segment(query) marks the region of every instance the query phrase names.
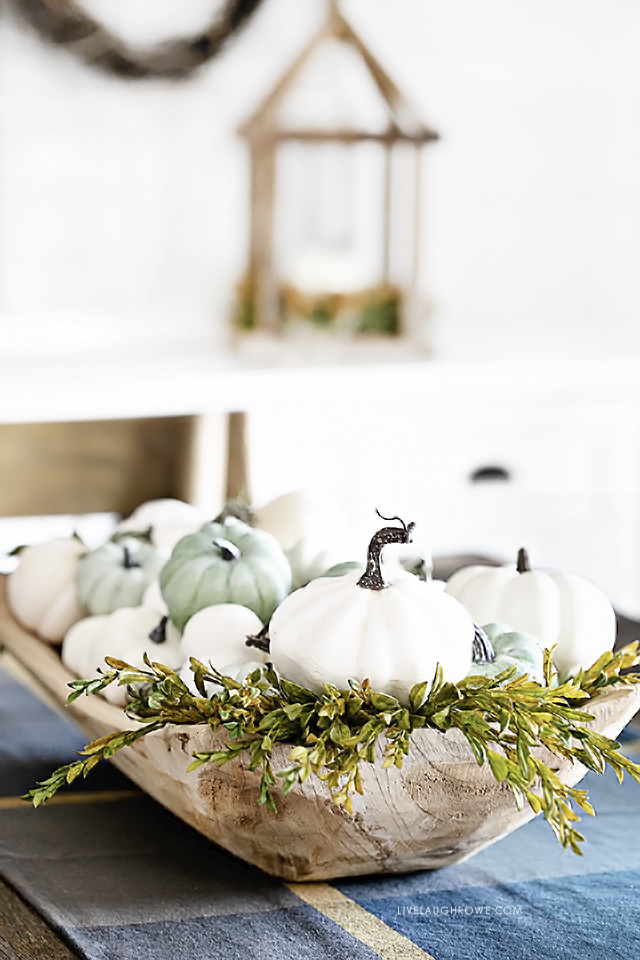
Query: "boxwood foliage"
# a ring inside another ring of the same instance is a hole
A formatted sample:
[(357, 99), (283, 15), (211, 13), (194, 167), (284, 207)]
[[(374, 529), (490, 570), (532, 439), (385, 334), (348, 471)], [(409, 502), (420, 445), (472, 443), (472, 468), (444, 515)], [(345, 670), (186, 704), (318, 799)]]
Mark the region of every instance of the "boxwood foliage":
[[(257, 801), (275, 812), (278, 780), (283, 795), (313, 775), (324, 781), (335, 804), (352, 814), (354, 793), (362, 794), (361, 764), (374, 764), (381, 755), (381, 768), (402, 767), (415, 730), (428, 726), (443, 733), (455, 727), (465, 736), (479, 766), (488, 765), (497, 781), (506, 781), (520, 809), (527, 803), (535, 813), (541, 812), (563, 846), (580, 855), (583, 838), (574, 825), (579, 819), (576, 808), (593, 815), (586, 791), (565, 785), (534, 748), (545, 747), (555, 758), (576, 761), (601, 774), (610, 765), (621, 782), (625, 771), (640, 784), (640, 766), (620, 753), (618, 743), (584, 726), (593, 717), (588, 711), (589, 701), (613, 685), (640, 685), (638, 641), (615, 653), (607, 652), (587, 670), (559, 686), (552, 686), (553, 668), (550, 650), (545, 652), (544, 684), (531, 681), (513, 666), (495, 677), (470, 676), (456, 684), (445, 682), (439, 666), (432, 683), (422, 682), (412, 688), (408, 705), (372, 689), (368, 681), (352, 682), (345, 691), (326, 683), (321, 696), (277, 676), (272, 669), (257, 670), (241, 684), (195, 659), (190, 661), (199, 695), (193, 695), (177, 674), (162, 664), (146, 660), (147, 669), (140, 670), (118, 659), (107, 658), (108, 669), (95, 679), (72, 681), (68, 704), (84, 694), (96, 694), (114, 682), (127, 687), (132, 698), (126, 713), (143, 726), (110, 734), (87, 745), (74, 762), (60, 768), (23, 797), (37, 806), (52, 797), (61, 786), (87, 774), (97, 763), (156, 730), (172, 724), (206, 725), (213, 731), (225, 729), (229, 737), (222, 750), (195, 753), (189, 771), (210, 763), (220, 765), (245, 757), (251, 770), (261, 770)], [(271, 761), (273, 748), (278, 742), (290, 745), (290, 766), (274, 775)], [(216, 692), (207, 697), (205, 683), (216, 683)], [(381, 754), (375, 750), (379, 740), (384, 745)]]

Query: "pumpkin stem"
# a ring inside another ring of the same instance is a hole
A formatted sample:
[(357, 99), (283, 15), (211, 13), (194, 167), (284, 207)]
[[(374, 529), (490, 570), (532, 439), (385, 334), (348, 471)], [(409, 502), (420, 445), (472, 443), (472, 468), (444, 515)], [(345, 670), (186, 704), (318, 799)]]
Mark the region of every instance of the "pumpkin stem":
[(126, 530), (115, 533), (112, 538), (112, 541), (117, 543), (125, 539), (136, 539), (146, 543), (152, 543), (152, 538), (153, 528), (150, 526), (144, 530)]
[(217, 538), (213, 540), (214, 545), (220, 549), (221, 558), (226, 561), (234, 561), (240, 559), (241, 554), (239, 548), (234, 544), (222, 538)]
[(268, 625), (265, 625), (257, 635), (248, 635), (245, 642), (247, 647), (254, 647), (264, 652), (269, 653), (270, 651), (270, 640), (268, 630)]
[(474, 624), (473, 653), (473, 664), (486, 664), (495, 661), (495, 652), (488, 636), (482, 628)]
[(140, 565), (137, 561), (132, 555), (128, 547), (124, 545), (123, 550), (123, 562), (125, 569), (132, 569), (140, 567)]
[(531, 572), (531, 569), (527, 552), (524, 548), (520, 548), (518, 552), (517, 559), (517, 573)]
[(394, 527), (385, 527), (378, 531), (371, 539), (368, 549), (367, 564), (365, 572), (356, 584), (363, 588), (375, 590), (383, 589), (391, 585), (383, 579), (381, 569), (381, 550), (388, 543), (411, 543), (415, 523), (411, 522), (407, 526), (399, 517), (385, 518), (376, 510), (377, 515), (386, 520), (398, 520), (402, 524), (402, 528)]
[(156, 644), (161, 644), (166, 642), (166, 628), (168, 620), (168, 616), (163, 616), (157, 626), (152, 630), (148, 636), (149, 640)]
[(239, 520), (250, 526), (254, 526), (256, 522), (256, 516), (254, 510), (243, 500), (239, 498), (234, 498), (227, 501), (219, 515), (212, 522), (224, 524), (228, 518), (233, 518)]

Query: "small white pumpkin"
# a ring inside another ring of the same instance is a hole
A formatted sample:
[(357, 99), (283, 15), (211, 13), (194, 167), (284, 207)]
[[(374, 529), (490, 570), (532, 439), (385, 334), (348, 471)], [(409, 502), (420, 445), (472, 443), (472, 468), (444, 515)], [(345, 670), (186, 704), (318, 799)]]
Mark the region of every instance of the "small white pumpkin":
[(581, 669), (589, 668), (604, 652), (613, 649), (616, 633), (616, 620), (614, 611), (606, 595), (593, 583), (578, 575), (556, 571), (531, 571), (525, 550), (520, 550), (517, 565), (497, 567), (475, 565), (458, 570), (448, 581), (446, 591), (462, 603), (476, 623), (501, 622), (509, 624), (512, 629), (534, 634), (543, 649), (555, 646), (554, 662), (561, 678), (574, 675)]
[(309, 519), (312, 509), (311, 497), (301, 491), (295, 491), (280, 496), (254, 511), (255, 519), (254, 526), (271, 534), (276, 538), (285, 552), (291, 550), (309, 533)]
[[(158, 661), (173, 669), (178, 669), (182, 662), (178, 633), (166, 617), (161, 619), (155, 610), (139, 606), (119, 608), (107, 615), (98, 615), (86, 618), (73, 626), (64, 639), (62, 650), (62, 661), (80, 677), (89, 678), (97, 674), (98, 669), (105, 669), (105, 657), (110, 656), (124, 661), (134, 666), (146, 669), (143, 658), (145, 651), (151, 661)], [(112, 684), (104, 690), (102, 695), (113, 704), (124, 705), (127, 701), (126, 688)]]
[(349, 548), (331, 541), (326, 535), (332, 524), (329, 511), (323, 508), (317, 498), (304, 491), (294, 491), (281, 496), (254, 511), (254, 526), (275, 536), (285, 552), (292, 571), (292, 589), (296, 590), (323, 574), (330, 568), (349, 557)]
[(130, 531), (139, 532), (150, 531), (151, 541), (156, 545), (171, 550), (182, 537), (195, 532), (202, 526), (206, 518), (197, 508), (190, 504), (174, 498), (163, 498), (142, 503), (133, 513), (118, 524), (117, 531), (122, 532)]
[(79, 558), (88, 551), (86, 547), (77, 537), (53, 540), (25, 547), (21, 552), (18, 567), (7, 577), (7, 597), (10, 608), (18, 620), (43, 639), (51, 643), (60, 643), (71, 626), (83, 616), (76, 595), (76, 575)]
[(161, 592), (159, 580), (155, 579), (149, 583), (142, 596), (141, 605), (155, 610), (163, 616), (168, 615), (168, 608)]
[(408, 573), (400, 573), (392, 584), (384, 582), (380, 568), (380, 552), (385, 543), (410, 543), (414, 524), (401, 527), (385, 527), (373, 537), (369, 546), (367, 568), (362, 576), (352, 572), (340, 577), (318, 579), (289, 596), (275, 611), (270, 624), (270, 656), (276, 670), (287, 679), (321, 694), (324, 681), (346, 690), (349, 680), (369, 680), (374, 690), (391, 695), (406, 703), (411, 688), (415, 683), (432, 681), (437, 663), (441, 664), (446, 679), (454, 683), (463, 678), (471, 666), (475, 629), (471, 618), (460, 604), (444, 592), (443, 585), (433, 581), (423, 581)]
[(62, 662), (78, 677), (87, 679), (91, 677), (95, 668), (91, 651), (94, 637), (100, 624), (108, 619), (107, 615), (98, 615), (83, 618), (70, 627), (63, 640), (61, 652)]
[(296, 590), (306, 585), (313, 580), (326, 574), (328, 570), (336, 566), (339, 562), (336, 558), (336, 551), (324, 549), (311, 539), (301, 539), (292, 549), (284, 551), (290, 565), (292, 574), (292, 590)]
[(267, 653), (253, 646), (247, 646), (247, 638), (259, 635), (263, 629), (263, 624), (257, 615), (250, 609), (239, 604), (225, 603), (203, 608), (196, 613), (188, 620), (183, 632), (180, 647), (182, 662), (188, 664), (189, 658), (193, 657), (208, 665), (210, 663), (218, 669), (227, 664), (243, 664), (251, 654), (254, 660), (266, 663), (269, 658)]

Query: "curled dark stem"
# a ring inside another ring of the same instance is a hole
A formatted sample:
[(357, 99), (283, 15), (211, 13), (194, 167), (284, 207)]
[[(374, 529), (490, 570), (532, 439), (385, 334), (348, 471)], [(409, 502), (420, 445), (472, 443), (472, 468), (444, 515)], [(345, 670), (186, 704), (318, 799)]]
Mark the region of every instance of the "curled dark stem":
[(247, 637), (245, 642), (247, 647), (253, 647), (267, 653), (270, 652), (270, 640), (268, 630), (268, 625), (265, 625), (257, 635), (251, 635)]
[(527, 552), (524, 548), (520, 548), (518, 552), (517, 559), (517, 572), (519, 573), (530, 572), (531, 570)]
[(483, 664), (492, 663), (495, 659), (495, 652), (488, 636), (482, 628), (474, 624), (475, 631), (473, 641), (473, 664)]
[(376, 512), (383, 520), (397, 520), (402, 524), (402, 528), (394, 527), (385, 527), (378, 531), (370, 541), (368, 549), (367, 564), (365, 572), (358, 581), (358, 586), (366, 589), (377, 590), (383, 589), (389, 586), (382, 576), (381, 567), (381, 552), (383, 547), (390, 543), (411, 543), (415, 522), (406, 524), (399, 517), (387, 518)]
[(138, 568), (141, 566), (137, 561), (132, 555), (128, 547), (124, 545), (123, 550), (123, 564), (125, 569), (131, 569)]
[[(401, 524), (403, 529), (407, 532), (407, 526), (401, 518), (397, 516), (390, 517), (386, 517), (380, 513), (380, 511), (376, 509), (376, 514), (382, 519), (389, 522), (396, 520)], [(414, 523), (409, 524), (412, 530), (415, 527)], [(410, 542), (410, 539), (406, 542)]]
[(166, 629), (168, 620), (168, 616), (163, 616), (157, 626), (152, 630), (148, 636), (151, 641), (155, 644), (161, 644), (166, 642)]
[(240, 559), (241, 553), (238, 547), (234, 544), (222, 538), (217, 538), (213, 540), (214, 545), (219, 548), (221, 557), (221, 559), (230, 562)]

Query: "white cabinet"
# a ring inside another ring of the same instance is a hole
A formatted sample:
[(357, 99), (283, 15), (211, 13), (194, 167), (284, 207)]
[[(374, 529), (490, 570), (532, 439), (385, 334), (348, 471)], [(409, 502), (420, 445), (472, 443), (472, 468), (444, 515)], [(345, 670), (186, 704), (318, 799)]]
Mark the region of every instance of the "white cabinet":
[[(532, 376), (518, 384), (496, 385), (494, 378), (467, 383), (467, 370), (448, 369), (447, 374), (400, 385), (401, 397), (387, 388), (369, 393), (369, 398), (318, 402), (310, 395), (251, 414), (253, 494), (265, 500), (286, 488), (302, 486), (320, 491), (335, 504), (335, 528), (349, 526), (354, 544), (365, 544), (378, 523), (375, 510), (418, 522), (417, 534), (426, 540), (435, 554), (479, 553), (506, 562), (515, 558), (519, 547), (527, 547), (533, 565), (562, 567), (592, 578), (605, 589), (621, 613), (640, 618), (640, 406), (630, 385), (594, 381), (575, 382)], [(474, 479), (478, 474), (499, 473), (504, 479)]]
[[(640, 619), (640, 372), (640, 360), (602, 364), (451, 364), (428, 362), (296, 367), (251, 367), (232, 358), (178, 355), (95, 359), (83, 364), (6, 364), (0, 371), (0, 423), (201, 415), (191, 457), (194, 495), (207, 510), (215, 510), (220, 498), (225, 456), (223, 412), (245, 410), (249, 412), (252, 489), (256, 504), (299, 487), (319, 491), (330, 505), (327, 534), (349, 532), (352, 557), (361, 556), (378, 524), (375, 509), (419, 523), (416, 532), (437, 555), (476, 551), (508, 562), (524, 544), (534, 565), (564, 567), (591, 577), (605, 588), (622, 614)], [(504, 468), (507, 479), (473, 483), (472, 475), (484, 466)]]

